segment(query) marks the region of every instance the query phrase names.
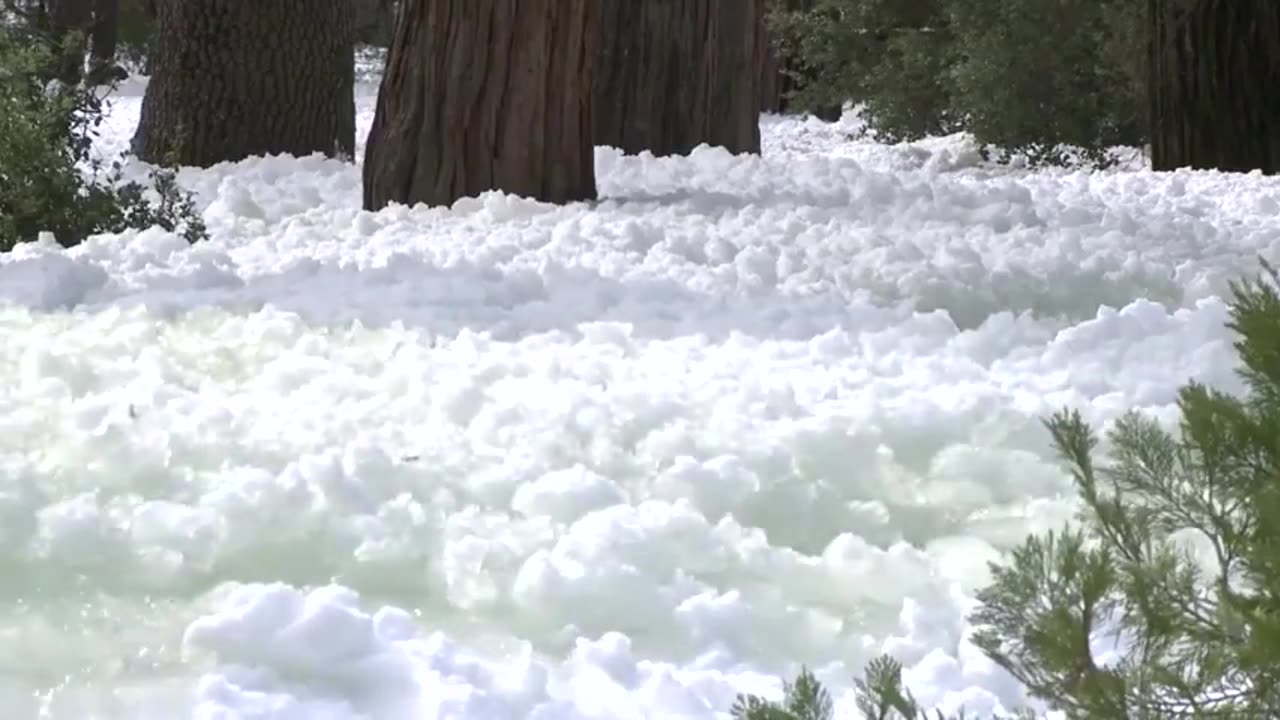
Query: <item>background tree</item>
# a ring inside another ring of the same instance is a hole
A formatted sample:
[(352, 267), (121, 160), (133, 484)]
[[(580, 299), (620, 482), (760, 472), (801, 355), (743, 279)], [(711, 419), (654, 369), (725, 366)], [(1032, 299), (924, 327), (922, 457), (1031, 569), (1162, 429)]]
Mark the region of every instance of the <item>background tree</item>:
[(155, 40), (154, 28), (154, 6), (152, 0), (120, 0), (119, 5), (118, 41), (117, 57), (132, 64), (133, 68), (149, 76), (152, 70), (150, 60), (152, 47)]
[(309, 0), (305, 2), (244, 2), (240, 0), (154, 0), (156, 39), (154, 46), (153, 75), (147, 87), (133, 149), (141, 159), (153, 162), (167, 158), (184, 165), (205, 166), (252, 156), (285, 153), (302, 156), (317, 152), (335, 156), (354, 154), (354, 112), (353, 8), (351, 0)]
[(599, 64), (599, 0), (404, 0), (385, 68), (364, 161), (364, 207), (375, 210), (391, 202), (448, 205), (461, 198), (496, 189), (557, 204), (596, 198), (592, 134), (594, 68)]
[(1150, 64), (1152, 147), (1152, 168), (1165, 171), (1181, 167), (1243, 171), (1259, 169), (1271, 174), (1280, 170), (1280, 4), (1266, 0), (1238, 0), (1230, 3), (1207, 0), (1148, 0), (1152, 39)]
[(353, 0), (355, 11), (355, 30), (357, 42), (382, 47), (389, 45), (393, 31), (397, 2), (393, 0)]
[(822, 119), (829, 121), (837, 120), (842, 116), (844, 99), (832, 100), (833, 95), (826, 96), (821, 103), (807, 103), (799, 99), (807, 84), (821, 80), (816, 68), (804, 64), (799, 56), (786, 47), (786, 34), (780, 37), (775, 24), (786, 22), (789, 17), (800, 17), (815, 8), (815, 0), (768, 0), (766, 10), (765, 32), (766, 44), (761, 60), (761, 109), (766, 112), (799, 113), (809, 112)]
[(656, 0), (648, 3), (631, 0), (602, 0), (602, 46), (597, 89), (596, 144), (617, 147), (630, 154), (648, 150), (657, 155), (686, 154), (701, 143), (723, 147), (734, 153), (760, 153), (759, 129), (761, 65), (767, 49), (764, 21), (767, 0)]
[(3, 0), (4, 8), (26, 33), (37, 36), (53, 50), (46, 75), (49, 79), (57, 79), (67, 86), (74, 85), (84, 79), (86, 42), (88, 42), (90, 66), (88, 80), (94, 84), (106, 84), (114, 80), (123, 79), (123, 73), (115, 64), (119, 16), (119, 0)]

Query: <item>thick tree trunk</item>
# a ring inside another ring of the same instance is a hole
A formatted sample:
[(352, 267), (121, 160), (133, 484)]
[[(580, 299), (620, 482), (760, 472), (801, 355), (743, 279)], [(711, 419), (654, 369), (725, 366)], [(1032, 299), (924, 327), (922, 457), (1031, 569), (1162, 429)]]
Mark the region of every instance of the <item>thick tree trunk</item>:
[(762, 28), (762, 51), (760, 57), (759, 91), (761, 111), (774, 113), (781, 112), (784, 107), (784, 86), (785, 78), (783, 61), (778, 51), (773, 45), (769, 37), (767, 28)]
[(331, 156), (351, 156), (354, 151), (354, 77), (352, 0), (155, 0), (156, 32), (152, 77), (145, 94), (139, 126), (134, 139), (134, 151), (142, 159), (153, 162), (171, 160), (184, 165), (204, 166), (259, 155), (286, 153), (300, 156), (318, 152)]
[(599, 0), (603, 12), (601, 73), (597, 80), (598, 111), (596, 126), (596, 144), (615, 146), (630, 154), (648, 150), (657, 155), (686, 154), (701, 143), (723, 147), (734, 153), (760, 153), (759, 130), (761, 63), (765, 50), (764, 17), (766, 0)]
[(496, 189), (554, 204), (596, 198), (592, 128), (594, 105), (592, 88), (599, 47), (599, 0), (403, 0), (384, 74), (364, 161), (364, 206), (375, 210), (389, 203), (449, 205), (460, 199)]
[(1280, 4), (1272, 0), (1148, 0), (1152, 31), (1150, 50), (1150, 114), (1153, 169), (1170, 170), (1182, 167), (1236, 171), (1262, 170), (1268, 173), (1280, 172)]

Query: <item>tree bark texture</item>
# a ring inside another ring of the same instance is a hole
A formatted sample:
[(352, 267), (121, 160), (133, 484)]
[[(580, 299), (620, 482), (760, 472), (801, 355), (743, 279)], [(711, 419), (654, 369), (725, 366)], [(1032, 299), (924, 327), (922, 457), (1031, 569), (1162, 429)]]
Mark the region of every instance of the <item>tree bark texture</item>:
[(204, 166), (266, 154), (350, 156), (354, 153), (355, 113), (354, 109), (353, 8), (351, 0), (156, 0), (154, 5), (157, 30), (153, 52), (153, 75), (145, 94), (133, 150), (140, 158), (153, 162), (169, 160), (185, 165)]
[(446, 205), (495, 189), (554, 204), (596, 199), (592, 130), (594, 106), (592, 90), (599, 49), (599, 0), (403, 0), (387, 62), (364, 160), (364, 206), (372, 211), (390, 203)]
[(767, 15), (769, 8), (777, 0), (769, 0), (766, 4), (766, 21), (760, 25), (759, 82), (760, 111), (774, 113), (781, 112), (784, 107), (784, 87), (785, 77), (783, 60), (778, 50), (773, 44), (768, 26)]
[(794, 83), (789, 74), (789, 64), (781, 51), (775, 44), (769, 25), (769, 14), (775, 11), (790, 12), (812, 5), (812, 0), (765, 0), (765, 21), (762, 25), (763, 44), (760, 59), (760, 107), (763, 112), (785, 113), (789, 109), (788, 94)]
[(596, 144), (614, 146), (631, 155), (646, 150), (660, 156), (686, 154), (700, 144), (718, 145), (734, 153), (760, 153), (761, 63), (766, 50), (764, 23), (766, 0), (599, 0), (603, 12), (601, 73), (597, 80), (598, 111), (596, 126)]
[(1280, 171), (1280, 4), (1273, 0), (1148, 0), (1149, 19), (1152, 29), (1150, 49), (1150, 114), (1153, 169), (1171, 170), (1183, 167), (1243, 172), (1258, 169), (1270, 174)]

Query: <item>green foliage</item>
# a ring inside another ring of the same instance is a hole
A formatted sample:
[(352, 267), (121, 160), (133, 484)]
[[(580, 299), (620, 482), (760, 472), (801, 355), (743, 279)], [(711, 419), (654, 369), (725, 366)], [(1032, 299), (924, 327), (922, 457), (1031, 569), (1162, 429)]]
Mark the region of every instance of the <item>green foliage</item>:
[(33, 239), (41, 232), (51, 232), (64, 247), (76, 245), (92, 234), (155, 226), (179, 232), (192, 243), (208, 236), (191, 196), (176, 184), (176, 168), (162, 167), (152, 170), (149, 185), (124, 180), (122, 160), (107, 165), (93, 154), (92, 147), (103, 118), (103, 101), (93, 88), (48, 82), (54, 51), (35, 34), (23, 36), (7, 28), (0, 31), (0, 251), (10, 250), (16, 242)]
[[(859, 712), (868, 720), (970, 720), (964, 711), (950, 718), (939, 711), (929, 714), (902, 684), (902, 664), (885, 655), (872, 660), (855, 684), (856, 704)], [(784, 698), (780, 701), (770, 701), (754, 695), (740, 694), (731, 709), (731, 716), (736, 720), (835, 720), (834, 706), (829, 693), (807, 668), (803, 668), (795, 681), (784, 684)], [(1035, 716), (1028, 711), (1022, 711), (1002, 720), (1031, 720)]]
[[(992, 565), (993, 583), (979, 594), (980, 604), (970, 618), (978, 629), (972, 640), (987, 656), (1024, 684), (1030, 694), (1073, 720), (1263, 719), (1280, 715), (1280, 277), (1265, 261), (1265, 275), (1233, 285), (1229, 327), (1235, 332), (1246, 394), (1237, 398), (1192, 381), (1179, 392), (1180, 422), (1174, 433), (1136, 411), (1122, 416), (1101, 439), (1076, 411), (1063, 410), (1044, 423), (1076, 484), (1081, 503), (1080, 527), (1028, 538), (1004, 563)], [(901, 665), (884, 656), (871, 663), (856, 687), (859, 710), (874, 720), (929, 718), (901, 684)], [(805, 670), (778, 704), (743, 695), (733, 709), (738, 720), (786, 720), (831, 717), (827, 692)], [(1100, 647), (1114, 647), (1104, 663), (1098, 655)], [(1106, 449), (1105, 462), (1094, 459), (1100, 444)]]
[(1112, 163), (1114, 145), (1141, 145), (1146, 138), (1144, 0), (781, 0), (769, 18), (782, 53), (807, 81), (793, 98), (803, 108), (852, 100), (863, 104), (869, 127), (878, 137), (891, 141), (916, 139), (929, 134), (969, 130), (992, 158), (1005, 159), (1020, 155), (1032, 165), (1084, 162), (1098, 167)]
[(150, 49), (153, 38), (154, 22), (145, 10), (142, 0), (120, 0), (118, 19), (118, 42), (117, 57), (144, 71), (148, 68)]
[(888, 141), (908, 140), (959, 129), (952, 110), (945, 70), (956, 61), (951, 34), (943, 21), (942, 0), (778, 0), (771, 9), (769, 20), (773, 35), (796, 86), (790, 97), (793, 107), (811, 111), (853, 99), (864, 104), (864, 112), (874, 130)]
[[(1153, 718), (1280, 717), (1280, 586), (1280, 466), (1280, 303), (1276, 273), (1267, 265), (1267, 277), (1234, 285), (1230, 327), (1235, 331), (1248, 394), (1240, 399), (1192, 382), (1179, 393), (1181, 421), (1176, 435), (1136, 412), (1125, 416), (1105, 435), (1111, 461), (1097, 465), (1092, 457), (1099, 439), (1077, 412), (1059, 412), (1046, 424), (1071, 471), (1083, 503), (1083, 531), (1062, 535), (1056, 543), (1032, 538), (1015, 553), (1012, 565), (998, 568), (993, 585), (979, 596), (984, 605), (972, 619), (984, 627), (974, 642), (1040, 697), (1078, 717)], [(1095, 664), (1087, 643), (1111, 638), (1120, 642), (1119, 661), (1106, 669)], [(1189, 540), (1205, 550), (1198, 556)]]
[(833, 704), (829, 694), (807, 668), (803, 668), (795, 681), (784, 683), (784, 698), (780, 701), (769, 701), (754, 695), (739, 695), (731, 709), (731, 716), (736, 720), (833, 720)]
[(1114, 146), (1142, 144), (1145, 138), (1145, 105), (1137, 73), (1144, 60), (1143, 47), (1135, 45), (1135, 37), (1140, 37), (1145, 4), (1139, 0), (947, 0), (960, 60), (951, 71), (955, 106), (965, 117), (967, 129), (982, 143), (1025, 156), (1032, 165), (1067, 164), (1076, 154), (1090, 165), (1103, 166), (1111, 161), (1107, 151)]

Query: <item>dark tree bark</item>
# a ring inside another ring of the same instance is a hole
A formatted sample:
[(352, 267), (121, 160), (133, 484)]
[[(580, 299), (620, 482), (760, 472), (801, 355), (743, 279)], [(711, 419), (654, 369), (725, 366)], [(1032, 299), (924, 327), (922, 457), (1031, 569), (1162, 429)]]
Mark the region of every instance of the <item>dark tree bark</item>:
[(90, 35), (91, 43), (90, 58), (91, 74), (101, 76), (114, 62), (117, 46), (119, 22), (119, 0), (94, 0), (94, 18)]
[(773, 44), (766, 24), (761, 28), (762, 38), (762, 50), (760, 56), (759, 91), (761, 111), (775, 113), (782, 112), (784, 108), (784, 86), (785, 78), (783, 61), (778, 50)]
[(145, 94), (139, 126), (133, 141), (135, 154), (150, 162), (170, 160), (185, 165), (205, 166), (257, 155), (286, 153), (300, 156), (318, 152), (331, 156), (351, 156), (354, 151), (354, 111), (353, 8), (351, 0), (158, 0), (154, 3), (157, 28), (152, 77)]
[(394, 27), (396, 9), (394, 0), (354, 0), (355, 14), (355, 27), (356, 37), (359, 42), (369, 45), (380, 47), (388, 47)]
[(381, 85), (374, 122), (368, 139), (364, 165), (364, 207), (377, 210), (389, 203), (446, 205), (494, 189), (555, 204), (596, 199), (592, 129), (594, 106), (592, 88), (599, 47), (599, 0), (403, 0)]
[(54, 67), (49, 74), (66, 85), (75, 85), (81, 81), (84, 62), (84, 41), (91, 30), (93, 11), (93, 0), (51, 0), (46, 4), (39, 7), (44, 15), (38, 24), (43, 25), (55, 47)]
[(24, 2), (4, 0), (3, 7), (25, 22), (26, 29), (34, 31), (52, 44), (54, 53), (44, 75), (45, 79), (56, 79), (67, 85), (75, 85), (83, 80), (86, 42), (90, 41), (91, 72), (88, 78), (90, 82), (102, 83), (112, 79), (115, 73), (122, 72), (114, 64), (117, 31), (119, 21), (118, 0), (40, 0)]
[(1157, 170), (1171, 170), (1183, 167), (1243, 172), (1258, 169), (1270, 174), (1280, 171), (1280, 4), (1273, 0), (1148, 0), (1149, 19), (1152, 29), (1150, 49), (1150, 105), (1152, 166)]
[(601, 72), (597, 80), (596, 144), (613, 146), (632, 154), (647, 150), (657, 155), (686, 154), (700, 144), (718, 145), (734, 153), (760, 153), (759, 116), (761, 108), (761, 65), (765, 50), (764, 16), (767, 0), (599, 0), (603, 11)]

